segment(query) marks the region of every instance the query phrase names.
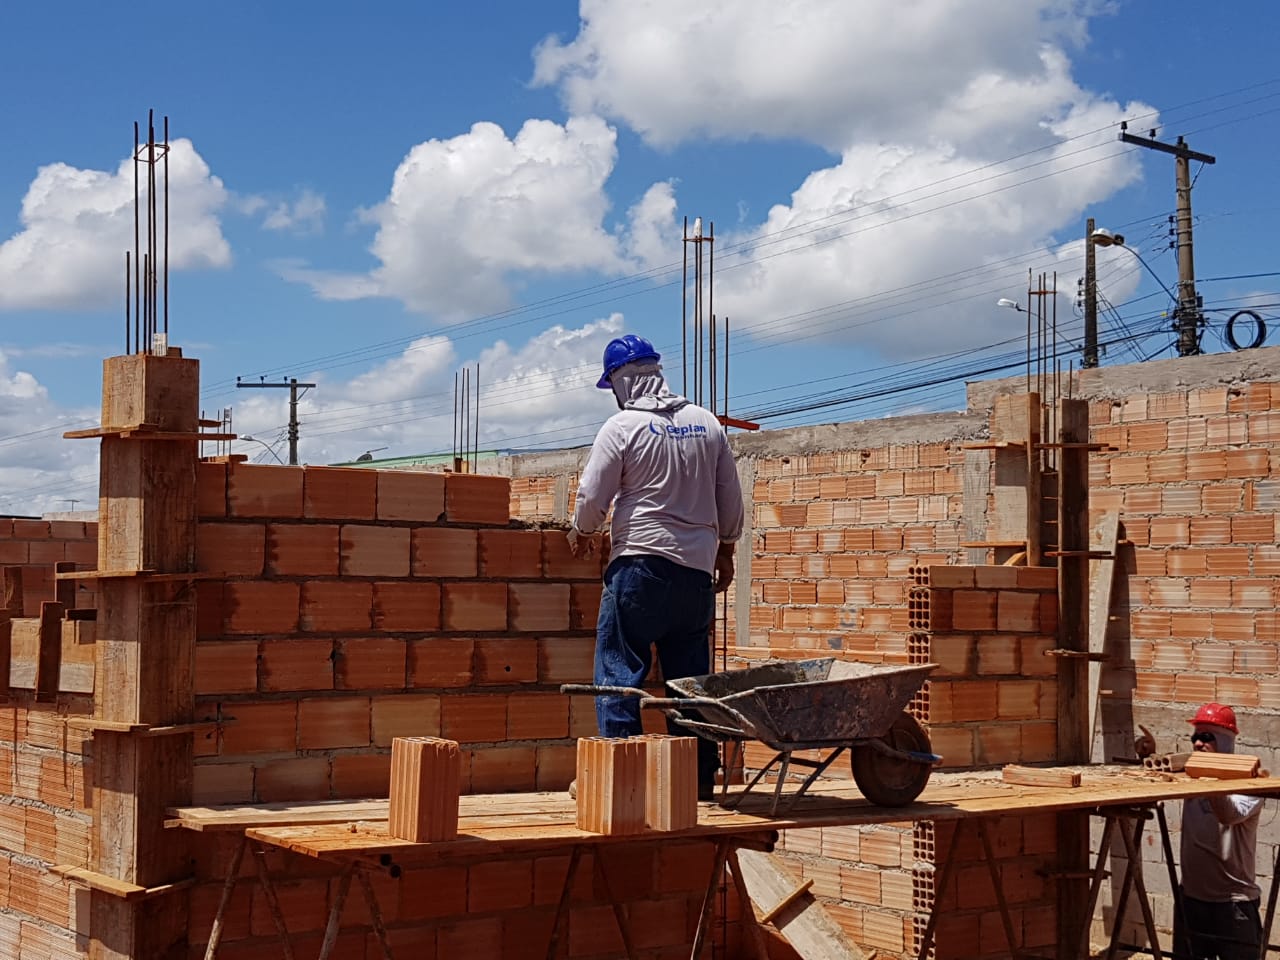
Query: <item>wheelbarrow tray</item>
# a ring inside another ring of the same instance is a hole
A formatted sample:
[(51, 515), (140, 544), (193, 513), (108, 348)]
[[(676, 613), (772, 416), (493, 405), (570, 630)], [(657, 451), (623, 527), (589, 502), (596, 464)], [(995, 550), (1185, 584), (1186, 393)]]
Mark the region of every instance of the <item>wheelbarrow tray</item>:
[(680, 696), (700, 699), (697, 710), (702, 719), (721, 728), (740, 729), (745, 718), (753, 729), (742, 729), (743, 736), (779, 746), (849, 742), (885, 736), (936, 665), (883, 666), (844, 661), (832, 657), (798, 661), (773, 661), (760, 666), (668, 681), (668, 686)]

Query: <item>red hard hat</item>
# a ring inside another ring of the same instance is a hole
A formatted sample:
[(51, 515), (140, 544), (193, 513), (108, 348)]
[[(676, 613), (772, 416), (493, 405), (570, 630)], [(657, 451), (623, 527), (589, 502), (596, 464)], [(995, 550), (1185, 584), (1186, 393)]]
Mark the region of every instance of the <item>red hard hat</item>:
[(1214, 725), (1228, 730), (1235, 735), (1239, 733), (1235, 714), (1232, 708), (1215, 702), (1210, 702), (1201, 707), (1189, 722), (1193, 724), (1205, 724)]

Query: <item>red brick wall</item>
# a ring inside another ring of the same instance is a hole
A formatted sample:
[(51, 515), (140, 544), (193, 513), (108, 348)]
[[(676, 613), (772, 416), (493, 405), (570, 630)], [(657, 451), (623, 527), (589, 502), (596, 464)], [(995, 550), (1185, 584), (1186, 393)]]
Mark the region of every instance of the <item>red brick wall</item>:
[(200, 467), (197, 567), (229, 577), (200, 583), (196, 675), (197, 715), (211, 722), (205, 735), (197, 738), (196, 802), (262, 801), (387, 795), (392, 737), (433, 735), (458, 740), (464, 747), (464, 789), (479, 792), (564, 788), (573, 775), (575, 737), (595, 732), (590, 699), (562, 696), (558, 684), (590, 680), (601, 561), (573, 559), (562, 532), (512, 527), (506, 478), (324, 468), (290, 468), (202, 463)]
[[(23, 614), (28, 617), (39, 616), (41, 602), (54, 599), (54, 564), (63, 561), (72, 561), (82, 570), (96, 569), (97, 553), (97, 523), (90, 522), (0, 517), (0, 567), (13, 566), (23, 568), (24, 605)], [(94, 584), (90, 580), (78, 583), (76, 607), (94, 608)]]

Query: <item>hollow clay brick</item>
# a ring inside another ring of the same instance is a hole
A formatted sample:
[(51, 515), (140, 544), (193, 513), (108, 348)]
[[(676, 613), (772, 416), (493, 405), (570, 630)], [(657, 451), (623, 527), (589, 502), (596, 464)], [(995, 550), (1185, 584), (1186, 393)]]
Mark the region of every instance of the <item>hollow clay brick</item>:
[(376, 696), (372, 698), (372, 725), (374, 745), (381, 747), (390, 746), (395, 737), (424, 737), (439, 736), (441, 725), (441, 697), (434, 694), (401, 694), (395, 695)]
[(547, 583), (511, 583), (508, 589), (511, 629), (522, 632), (550, 632), (567, 630), (570, 626), (570, 588), (569, 584)]
[(207, 517), (226, 517), (228, 508), (227, 497), (228, 467), (225, 463), (197, 462), (196, 480), (197, 516), (202, 518)]
[(483, 530), (479, 532), (478, 545), (479, 576), (492, 579), (527, 579), (540, 577), (542, 573), (542, 532), (533, 530)]
[(347, 697), (304, 698), (298, 702), (298, 743), (300, 749), (313, 750), (368, 746), (371, 742), (371, 703), (368, 697)]
[(483, 685), (508, 685), (534, 683), (538, 678), (538, 643), (531, 638), (496, 638), (475, 640), (475, 683)]
[(481, 742), (492, 743), (500, 742), (506, 739), (508, 698), (500, 694), (482, 695), (464, 694), (444, 697), (441, 704), (441, 727), (443, 736), (467, 743)]
[(575, 557), (571, 551), (564, 530), (547, 530), (542, 532), (544, 567), (543, 573), (546, 577), (559, 580), (570, 579), (599, 580), (602, 576), (604, 564), (607, 559), (609, 551), (607, 543), (603, 543), (600, 550), (590, 556)]
[(412, 531), (412, 574), (416, 577), (475, 578), (478, 574), (478, 537), (476, 529), (444, 528), (417, 528)]
[(302, 630), (309, 632), (344, 632), (369, 631), (372, 626), (372, 605), (373, 587), (371, 583), (363, 581), (309, 581), (302, 584), (300, 625)]
[(236, 517), (301, 518), (303, 509), (303, 469), (298, 467), (234, 464), (228, 468), (228, 515)]
[(221, 755), (234, 756), (264, 753), (294, 753), (296, 749), (298, 705), (293, 700), (258, 703), (240, 702), (222, 704)]
[(264, 524), (216, 523), (202, 522), (197, 525), (196, 536), (196, 569), (203, 572), (221, 573), (226, 575), (259, 577), (263, 574), (265, 562), (266, 529)]
[(336, 645), (335, 686), (339, 689), (365, 690), (380, 689), (404, 689), (407, 684), (407, 642), (398, 636), (339, 640)]
[(284, 524), (274, 523), (267, 526), (266, 568), (269, 574), (277, 576), (337, 576), (339, 568), (339, 527), (335, 524)]
[(444, 514), (445, 476), (440, 473), (406, 470), (385, 470), (377, 472), (377, 519), (439, 523)]
[(414, 581), (387, 581), (374, 583), (373, 602), (373, 622), (376, 629), (387, 631), (425, 632), (439, 630), (441, 623), (441, 588), (438, 583)]
[(507, 629), (507, 584), (486, 582), (451, 582), (443, 584), (443, 622), (445, 630), (458, 631), (497, 631)]
[(647, 735), (642, 737), (646, 750), (645, 823), (650, 830), (671, 831), (691, 828), (697, 824), (697, 802), (698, 782), (696, 738), (659, 735)]
[(507, 739), (515, 741), (530, 740), (562, 739), (568, 737), (569, 719), (569, 704), (567, 698), (555, 692), (514, 693), (509, 696)]
[(220, 642), (212, 641), (197, 642), (195, 646), (195, 693), (199, 695), (253, 692), (257, 689), (258, 644), (250, 640)]
[(570, 586), (570, 617), (569, 628), (573, 630), (595, 630), (598, 620), (603, 584), (599, 583), (575, 582)]
[(623, 835), (642, 833), (645, 827), (646, 789), (646, 747), (642, 740), (589, 737), (578, 740), (577, 767), (576, 825), (579, 829), (598, 834)]
[(457, 742), (435, 738), (397, 738), (392, 745), (388, 831), (393, 836), (414, 842), (446, 841), (456, 838), (461, 771), (461, 756)]
[(474, 793), (489, 793), (533, 790), (536, 782), (536, 748), (531, 745), (511, 746), (503, 745), (490, 748), (477, 749), (472, 753), (470, 790)]
[(288, 638), (262, 641), (259, 665), (259, 682), (262, 690), (270, 692), (332, 690), (334, 685), (333, 640)]
[(445, 516), (446, 522), (504, 526), (510, 521), (510, 480), (504, 477), (452, 473), (446, 475), (445, 498)]
[(233, 634), (287, 634), (297, 631), (299, 620), (299, 586), (293, 583), (266, 581), (244, 581), (226, 583), (222, 603), (226, 632)]
[(357, 524), (343, 524), (340, 535), (340, 571), (343, 576), (408, 577), (410, 572), (410, 532), (408, 528), (368, 526)]
[(326, 757), (296, 757), (270, 761), (258, 767), (255, 773), (255, 792), (259, 802), (280, 802), (313, 800), (319, 798), (328, 798), (330, 790), (330, 760)]
[(408, 669), (410, 686), (418, 688), (454, 688), (470, 686), (473, 680), (474, 640), (467, 638), (449, 637), (413, 640), (409, 642)]
[(373, 471), (364, 469), (309, 466), (304, 469), (304, 517), (312, 519), (341, 519), (374, 520), (377, 483), (377, 474)]

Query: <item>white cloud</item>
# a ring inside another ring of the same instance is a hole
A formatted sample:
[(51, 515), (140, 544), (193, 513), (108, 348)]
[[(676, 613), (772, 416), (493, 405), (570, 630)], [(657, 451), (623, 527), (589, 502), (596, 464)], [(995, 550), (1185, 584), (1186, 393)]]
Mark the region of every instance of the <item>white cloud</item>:
[[(41, 167), (23, 199), (20, 215), (21, 230), (0, 246), (0, 310), (87, 308), (119, 303), (123, 296), (124, 251), (133, 249), (133, 161), (127, 157), (114, 172), (79, 169), (60, 162)], [(231, 249), (222, 234), (218, 213), (227, 201), (227, 191), (187, 139), (173, 140), (169, 159), (170, 205), (169, 265), (171, 270), (219, 268), (231, 264)]]
[[(900, 139), (903, 132), (920, 133), (965, 112), (995, 115), (1027, 91), (1054, 81), (1037, 51), (1040, 43), (1080, 42), (1086, 22), (1081, 6), (1068, 0), (972, 0), (963, 4), (947, 0), (859, 0), (714, 0), (693, 4), (677, 0), (580, 0), (580, 33), (568, 42), (549, 36), (535, 52), (535, 84), (558, 85), (568, 108), (575, 114), (596, 113), (623, 121), (656, 144), (670, 144), (703, 134), (720, 137), (794, 137), (842, 150), (858, 139)], [(967, 135), (976, 138), (984, 135), (979, 123)]]
[(276, 231), (288, 231), (304, 234), (319, 234), (323, 229), (326, 212), (326, 202), (324, 198), (308, 188), (304, 188), (292, 202), (280, 201), (275, 203), (265, 217), (262, 224), (264, 229)]
[(597, 117), (573, 117), (563, 125), (546, 120), (529, 119), (511, 139), (495, 123), (475, 123), (469, 132), (446, 140), (429, 140), (414, 147), (396, 169), (388, 198), (362, 213), (361, 220), (378, 228), (370, 249), (380, 264), (368, 274), (320, 271), (296, 262), (282, 265), (284, 279), (306, 283), (322, 298), (341, 300), (383, 296), (399, 299), (413, 310), (451, 319), (502, 309), (511, 303), (512, 285), (529, 276), (597, 271), (616, 274), (632, 265), (629, 254), (642, 258), (660, 249), (651, 230), (674, 211), (669, 184), (657, 184), (632, 208), (631, 219), (640, 232), (633, 238), (624, 229), (620, 235), (605, 228), (610, 201), (604, 189), (617, 158), (616, 132)]
[(98, 478), (96, 465), (98, 444), (91, 441), (68, 441), (61, 438), (62, 431), (93, 425), (97, 420), (97, 410), (63, 408), (52, 400), (46, 387), (31, 374), (15, 367), (6, 353), (0, 351), (0, 513), (36, 514), (68, 509), (67, 499), (80, 499), (79, 509), (90, 508), (96, 503)]
[[(611, 397), (595, 388), (604, 345), (622, 330), (622, 316), (615, 314), (571, 330), (555, 325), (520, 345), (501, 340), (482, 350), (478, 356), (460, 357), (455, 344), (443, 336), (426, 336), (409, 345), (404, 352), (344, 382), (312, 374), (319, 388), (304, 395), (300, 403), (300, 460), (316, 464), (352, 460), (366, 450), (387, 448), (380, 457), (452, 450), (454, 432), (454, 373), (465, 365), (473, 370), (478, 359), (480, 390), (479, 420), (481, 448), (547, 446), (588, 441), (597, 427), (614, 409)], [(286, 459), (287, 401), (275, 391), (244, 391), (252, 396), (236, 399), (234, 430), (263, 440)], [(250, 442), (236, 445), (236, 450), (267, 461), (270, 457), (259, 444)]]

